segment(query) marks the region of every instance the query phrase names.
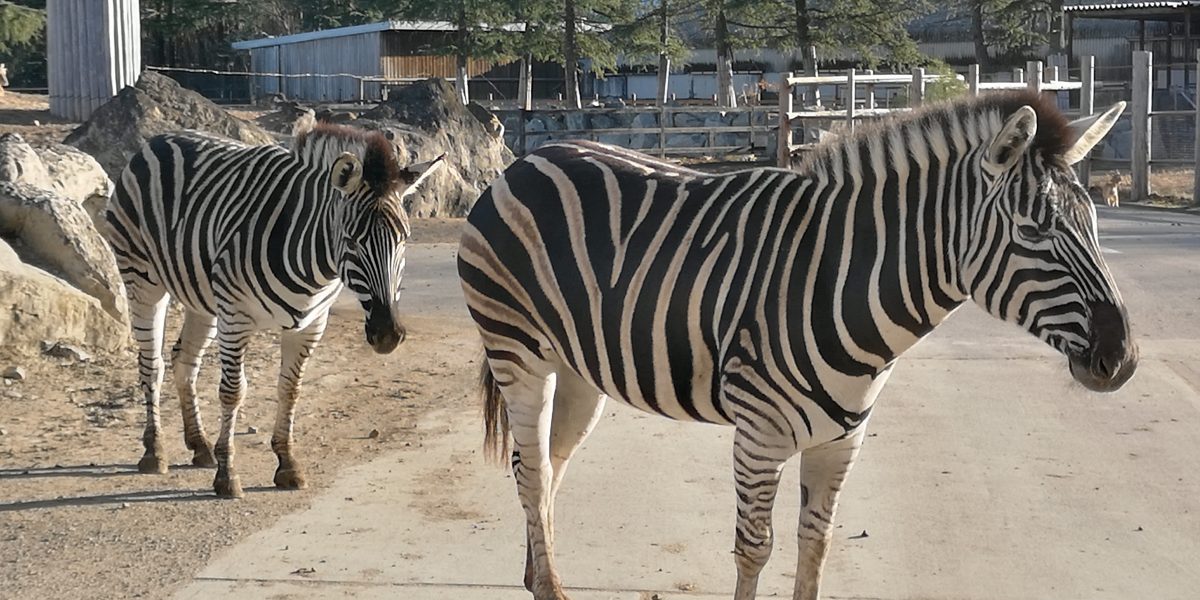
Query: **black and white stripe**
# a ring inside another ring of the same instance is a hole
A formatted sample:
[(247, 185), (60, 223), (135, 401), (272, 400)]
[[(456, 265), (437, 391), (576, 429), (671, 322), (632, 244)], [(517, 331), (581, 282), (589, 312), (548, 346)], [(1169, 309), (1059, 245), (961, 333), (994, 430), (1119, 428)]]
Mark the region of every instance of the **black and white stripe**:
[(564, 598), (553, 562), (553, 499), (568, 459), (597, 421), (605, 396), (674, 419), (729, 424), (736, 428), (734, 455), (738, 518), (735, 551), (739, 575), (736, 598), (751, 598), (771, 548), (771, 510), (783, 462), (803, 450), (801, 548), (795, 598), (816, 598), (839, 488), (857, 453), (873, 403), (897, 358), (970, 298), (999, 318), (1019, 324), (1067, 355), (1074, 377), (1093, 390), (1115, 390), (1131, 376), (1137, 363), (1120, 296), (1103, 262), (1095, 231), (1095, 211), (1070, 167), (1107, 132), (1124, 106), (1072, 124), (1037, 96), (999, 95), (930, 109), (889, 121), (816, 149), (797, 171), (761, 168), (717, 176), (675, 167), (634, 152), (589, 142), (546, 145), (513, 165), (489, 187), (472, 210), (460, 246), (459, 271), (470, 312), (482, 334), (487, 355), (483, 375), (489, 443), (504, 444), (510, 431), (516, 446), (515, 472), (528, 523), (527, 587), (539, 598)]
[[(192, 132), (152, 137), (126, 166), (106, 211), (104, 234), (112, 246), (127, 289), (133, 332), (139, 346), (139, 375), (147, 407), (147, 424), (143, 440), (146, 452), (138, 466), (142, 472), (166, 472), (160, 436), (159, 401), (163, 364), (161, 353), (168, 296), (185, 306), (185, 322), (171, 355), (185, 423), (185, 442), (194, 453), (193, 464), (218, 467), (214, 486), (219, 496), (241, 496), (241, 486), (232, 466), (232, 432), (245, 387), (242, 359), (252, 332), (275, 327), (282, 330), (279, 406), (271, 445), (280, 459), (274, 482), (281, 487), (304, 487), (304, 473), (291, 453), (293, 416), (304, 365), (324, 332), (329, 308), (344, 284), (356, 294), (366, 313), (366, 338), (378, 352), (390, 352), (405, 334), (393, 315), (404, 264), (404, 243), (410, 232), (401, 199), (438, 161), (403, 168), (396, 163), (395, 148), (381, 134), (336, 127), (321, 127), (298, 138), (294, 152), (273, 146), (249, 146)], [(222, 406), (221, 432), (214, 450), (204, 434), (196, 401), (195, 380), (204, 351), (217, 338), (222, 368), (220, 391)]]

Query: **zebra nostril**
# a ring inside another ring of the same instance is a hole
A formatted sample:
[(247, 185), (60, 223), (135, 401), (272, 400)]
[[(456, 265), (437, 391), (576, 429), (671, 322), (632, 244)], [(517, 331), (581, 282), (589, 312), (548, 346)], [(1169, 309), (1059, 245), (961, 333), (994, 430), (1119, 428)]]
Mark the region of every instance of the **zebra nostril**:
[(1111, 379), (1120, 369), (1122, 362), (1119, 358), (1109, 358), (1099, 357), (1096, 362), (1094, 371), (1096, 375), (1104, 379)]

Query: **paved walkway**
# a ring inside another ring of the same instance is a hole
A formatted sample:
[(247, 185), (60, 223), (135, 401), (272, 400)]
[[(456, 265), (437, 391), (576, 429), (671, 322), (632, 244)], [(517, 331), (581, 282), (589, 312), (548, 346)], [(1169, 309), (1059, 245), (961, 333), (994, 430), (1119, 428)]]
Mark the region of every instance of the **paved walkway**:
[[(827, 598), (1056, 599), (1195, 598), (1200, 587), (1200, 448), (1200, 324), (1195, 307), (1200, 304), (1200, 257), (1195, 251), (1200, 219), (1170, 226), (1173, 216), (1147, 218), (1124, 212), (1105, 214), (1109, 259), (1129, 302), (1143, 350), (1143, 365), (1133, 381), (1114, 396), (1090, 395), (1069, 380), (1064, 360), (1023, 333), (968, 307), (901, 361), (874, 414), (867, 443), (846, 488), (825, 581)], [(216, 558), (176, 598), (285, 598), (522, 599), (523, 520), (510, 475), (481, 461), (479, 412), (430, 414), (422, 425), (428, 436), (423, 448), (395, 452), (348, 471), (306, 511), (289, 516)], [(559, 500), (559, 567), (575, 600), (729, 598), (733, 588), (730, 429), (675, 423), (611, 403), (604, 419), (573, 465)], [(777, 547), (760, 585), (762, 596), (790, 597), (796, 550), (797, 469), (794, 461), (787, 470), (776, 510)], [(419, 277), (449, 277), (454, 264), (428, 264)], [(409, 264), (423, 263), (417, 250)]]

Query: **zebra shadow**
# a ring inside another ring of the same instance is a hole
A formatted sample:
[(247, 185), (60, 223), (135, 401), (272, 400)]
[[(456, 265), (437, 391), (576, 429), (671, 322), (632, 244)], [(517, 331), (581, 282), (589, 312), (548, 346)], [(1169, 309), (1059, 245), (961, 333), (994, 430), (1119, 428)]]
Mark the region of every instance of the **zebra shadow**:
[[(167, 502), (220, 501), (211, 490), (187, 490), (169, 489), (128, 492), (38, 500), (20, 501), (0, 504), (0, 512), (10, 512), (40, 509), (105, 505), (113, 505), (112, 509), (121, 509), (125, 504)], [(278, 491), (274, 486), (258, 486), (244, 488), (246, 494)]]

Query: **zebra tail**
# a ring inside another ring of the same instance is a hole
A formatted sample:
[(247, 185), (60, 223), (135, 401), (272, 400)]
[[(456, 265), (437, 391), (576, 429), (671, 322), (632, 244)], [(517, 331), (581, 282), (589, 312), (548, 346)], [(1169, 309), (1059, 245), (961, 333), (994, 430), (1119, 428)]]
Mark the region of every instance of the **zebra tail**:
[(486, 359), (482, 363), (480, 375), (480, 386), (483, 398), (485, 435), (484, 440), (484, 451), (489, 460), (497, 464), (503, 464), (509, 459), (510, 451), (510, 442), (509, 438), (510, 426), (505, 401)]

